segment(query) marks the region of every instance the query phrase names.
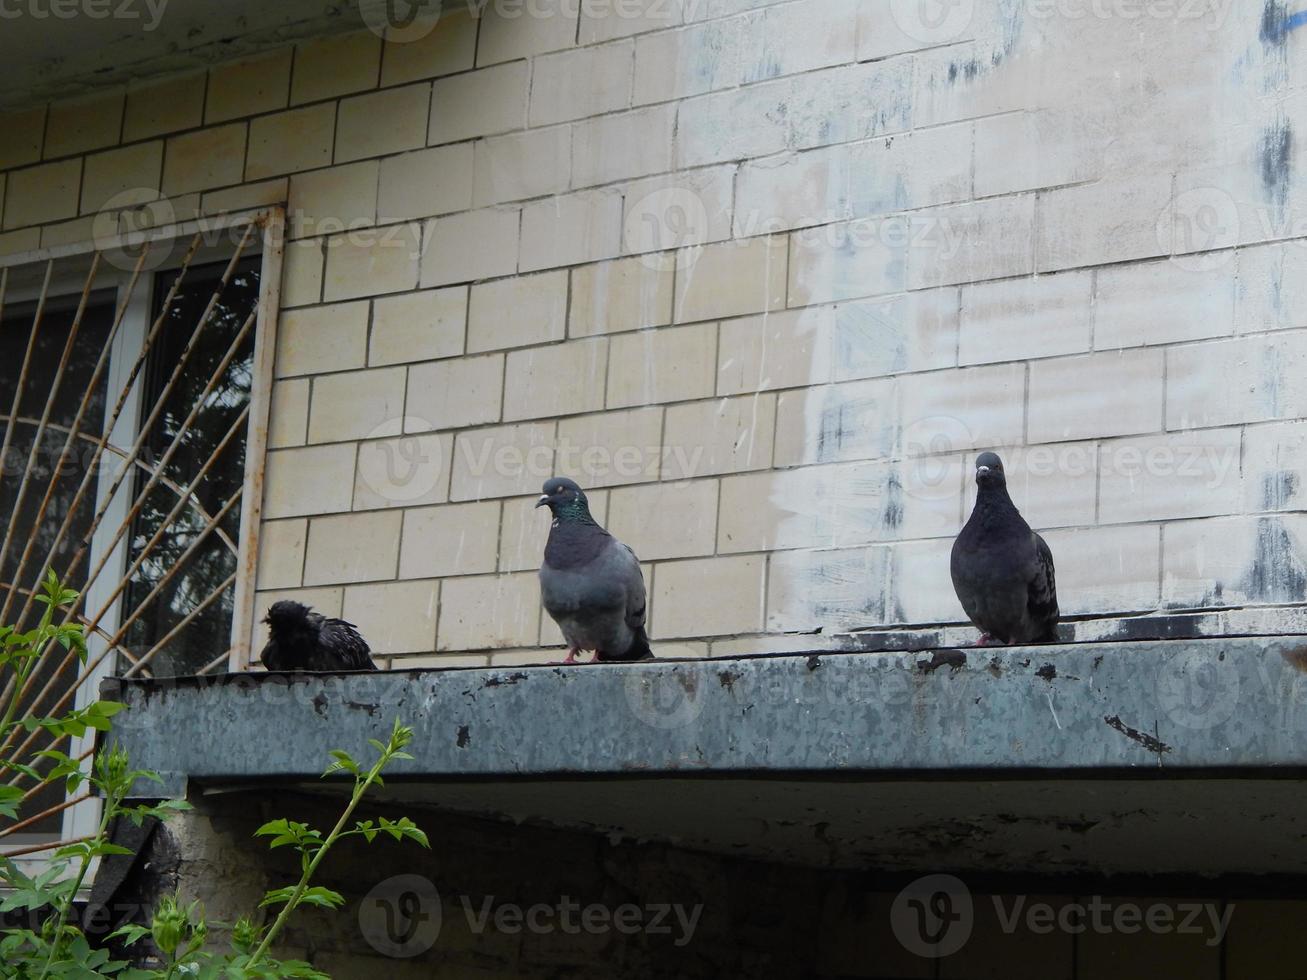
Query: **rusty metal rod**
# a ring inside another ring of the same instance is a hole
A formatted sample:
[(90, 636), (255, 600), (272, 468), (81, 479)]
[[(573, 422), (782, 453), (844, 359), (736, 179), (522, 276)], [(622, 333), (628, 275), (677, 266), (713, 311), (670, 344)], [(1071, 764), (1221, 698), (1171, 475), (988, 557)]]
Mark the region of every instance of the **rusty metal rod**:
[[(118, 645), (130, 627), (140, 616), (143, 611), (160, 593), (163, 589), (185, 566), (186, 562), (225, 516), (241, 501), (243, 490), (238, 490), (196, 535), (191, 542), (168, 571), (132, 611), (119, 627), (111, 641), (112, 645)], [(79, 680), (78, 685), (83, 682)]]
[[(125, 590), (130, 586), (132, 577), (150, 556), (151, 550), (164, 536), (174, 521), (185, 507), (196, 488), (235, 437), (239, 434), (248, 417), (249, 411), (248, 405), (239, 415), (188, 485), (170, 512), (162, 521), (148, 542), (141, 547), (139, 555), (121, 577), (119, 582), (90, 623), (98, 624)], [(200, 507), (201, 514), (211, 520), (211, 516)]]
[[(196, 233), (184, 257), (176, 277), (123, 385), (112, 413), (106, 422), (91, 459), (57, 533), (48, 550), (37, 580), (42, 581), (52, 566), (60, 544), (69, 531), (80, 504), (98, 470), (98, 466), (112, 433), (126, 405), (137, 379), (145, 365), (154, 342), (164, 325), (192, 260), (203, 242), (203, 233)], [(95, 530), (107, 511), (143, 440), (140, 440), (130, 456), (125, 456), (125, 465), (98, 511), (74, 559), (78, 559), (89, 546)], [(20, 631), (31, 611), (34, 592), (30, 592), (23, 605), (15, 628)], [(22, 698), (28, 695), (36, 677), (32, 674), (17, 696)], [(12, 692), (11, 684), (0, 697), (0, 706), (7, 704)], [(210, 299), (207, 310), (212, 309), (222, 289), (222, 283)], [(179, 362), (184, 364), (190, 349), (189, 345), (182, 353)], [(234, 269), (235, 257), (227, 270), (228, 275)], [(248, 236), (240, 242), (243, 247)], [(65, 581), (71, 572), (65, 572)]]
[[(24, 793), (19, 803), (25, 802), (41, 791), (45, 784), (38, 782)], [(71, 737), (66, 734), (61, 734), (51, 742), (48, 748), (53, 749)], [(95, 753), (94, 744), (84, 752), (74, 761), (82, 762)], [(23, 773), (18, 773), (16, 778), (10, 781), (10, 785), (15, 785), (27, 776)]]
[[(233, 648), (229, 649), (198, 671), (198, 675), (203, 675), (228, 662)], [(232, 577), (234, 582), (235, 576)]]
[(15, 428), (14, 420), (18, 415), (22, 397), (26, 387), (32, 355), (34, 351), (45, 309), (49, 287), (53, 271), (54, 259), (47, 261), (43, 283), (15, 389), (10, 416), (0, 448), (0, 473), (4, 472)]
[[(154, 322), (122, 388), (114, 408), (106, 421), (84, 475), (50, 546), (36, 580), (42, 581), (51, 567), (60, 545), (70, 529), (81, 502), (97, 472), (98, 466), (112, 432), (125, 407), (137, 378), (145, 364), (153, 341), (161, 329), (191, 262), (202, 243), (202, 235), (197, 233), (183, 259), (183, 264), (173, 285), (164, 300), (160, 314)], [(31, 601), (29, 596), (18, 618), (17, 628), (21, 629), (30, 611)], [(0, 611), (0, 621), (7, 616), (8, 603)]]
[[(212, 373), (203, 391), (178, 429), (165, 453), (155, 465), (150, 478), (137, 496), (124, 519), (120, 523), (111, 541), (105, 548), (83, 587), (87, 592), (98, 579), (120, 541), (128, 533), (176, 451), (181, 448), (194, 423), (206, 405), (206, 400), (221, 381), (255, 323), (255, 314), (251, 313), (246, 319), (221, 361)], [(108, 604), (89, 621), (93, 625), (98, 624), (108, 609)], [(65, 616), (64, 622), (69, 622), (71, 610)], [(120, 581), (119, 589), (115, 591), (115, 597), (124, 586)]]
[[(149, 463), (139, 459), (128, 461), (126, 451), (107, 443), (104, 449), (105, 453), (115, 456), (127, 465), (132, 466), (148, 474), (154, 472)], [(166, 476), (160, 476), (158, 483), (179, 496), (186, 494), (186, 489)], [(75, 432), (73, 438), (91, 444), (96, 444), (100, 437), (82, 432)], [(192, 493), (190, 503), (199, 513), (207, 518), (209, 515), (199, 498)], [(224, 532), (220, 532), (223, 542), (233, 554), (237, 553), (236, 543)], [(68, 433), (71, 427), (52, 422), (47, 426), (50, 430)], [(35, 425), (37, 420), (31, 417), (20, 416), (18, 421)], [(6, 419), (4, 415), (0, 414), (0, 420)]]
[[(110, 654), (114, 653), (125, 634), (142, 612), (185, 565), (186, 561), (205, 539), (213, 528), (241, 499), (244, 490), (238, 490), (214, 516), (183, 553), (169, 571), (137, 606), (109, 641), (107, 648), (89, 662), (60, 698), (47, 712), (53, 716), (64, 709), (85, 681), (92, 676), (95, 670)], [(52, 692), (53, 686), (76, 658), (73, 651), (68, 651), (56, 669), (49, 677), (37, 698), (32, 701), (32, 707), (40, 705)], [(29, 749), (37, 734), (33, 731), (23, 742), (13, 754), (20, 757)], [(0, 752), (7, 752), (17, 731), (16, 728), (0, 747)]]
[(9, 850), (0, 850), (0, 855), (10, 859), (51, 850), (93, 840), (93, 834), (65, 840), (55, 840), (24, 848)]
[[(148, 417), (141, 425), (139, 434), (128, 454), (128, 460), (135, 460), (148, 440), (151, 430), (162, 414), (168, 398), (182, 375), (187, 362), (205, 328), (211, 321), (211, 312), (235, 268), (239, 252), (229, 264), (219, 287), (212, 296), (197, 326), (180, 355), (172, 373), (165, 383)], [(71, 576), (88, 554), (95, 533), (108, 511), (130, 468), (125, 466), (116, 476), (80, 545), (64, 572), (65, 579)], [(157, 464), (145, 491), (139, 495), (134, 510), (143, 505), (145, 494), (158, 483), (157, 475), (163, 472), (187, 430), (184, 426), (178, 433), (162, 459)], [(110, 559), (117, 542), (125, 531), (121, 525), (113, 543), (102, 554), (95, 569), (82, 588), (84, 594)], [(221, 375), (216, 371), (186, 421), (191, 422)], [(224, 372), (248, 327), (253, 326), (253, 314), (229, 351), (219, 371)], [(71, 609), (63, 621), (68, 622), (72, 614)], [(19, 628), (24, 621), (20, 616)], [(250, 237), (248, 230), (244, 242)], [(124, 524), (130, 527), (130, 520)]]
[[(184, 262), (145, 341), (120, 395), (112, 416), (104, 427), (103, 444), (107, 443), (154, 344), (165, 323), (190, 262), (204, 239), (198, 232), (184, 258)], [(151, 416), (141, 427), (140, 435), (126, 459), (129, 465), (136, 457), (148, 436), (148, 431), (162, 410), (162, 405), (194, 348), (196, 340), (208, 323), (210, 315), (251, 237), (248, 227), (217, 287), (208, 302), (194, 334), (179, 356), (174, 372)], [(98, 510), (71, 564), (64, 574), (65, 580), (80, 563), (129, 469), (128, 465), (119, 473)], [(63, 524), (47, 559), (48, 567), (64, 534), (68, 531), (81, 499), (94, 475), (103, 452), (101, 447), (93, 457)], [(30, 612), (30, 600), (20, 614), (17, 628), (21, 628)], [(47, 569), (43, 568), (38, 578), (44, 577)]]
[[(219, 369), (214, 375), (167, 452), (154, 471), (146, 487), (139, 496), (138, 501), (116, 533), (112, 544), (108, 546), (87, 583), (88, 588), (97, 579), (122, 538), (139, 512), (149, 494), (163, 477), (162, 473), (203, 406), (205, 400), (214, 389), (234, 358), (237, 349), (254, 322), (252, 315), (243, 327), (239, 336), (232, 346)], [(239, 260), (252, 237), (255, 227), (252, 223), (246, 229), (239, 246), (229, 262), (218, 286), (210, 298), (197, 327), (185, 347), (177, 365), (159, 397), (149, 418), (142, 427), (141, 434), (131, 452), (126, 455), (130, 463), (139, 465), (136, 459), (145, 440), (161, 412), (168, 395), (176, 384), (186, 360), (195, 347), (200, 333), (211, 320), (212, 313), (223, 290), (230, 281)], [(93, 665), (89, 665), (82, 676), (83, 680), (110, 653), (147, 606), (160, 592), (184, 564), (185, 560), (218, 524), (225, 515), (238, 501), (238, 497), (233, 497), (219, 513), (210, 518), (205, 529), (192, 544), (183, 557), (154, 589), (120, 628)], [(106, 513), (109, 505), (131, 467), (126, 465), (115, 480), (114, 485), (96, 516), (91, 528), (65, 574), (69, 575), (78, 567), (85, 556), (91, 539)], [(152, 329), (142, 352), (142, 359), (146, 355), (171, 307), (176, 291), (185, 271), (184, 266), (171, 291), (158, 320)], [(73, 657), (65, 654), (64, 660), (49, 679), (32, 703), (33, 708), (37, 707), (50, 696), (53, 685), (66, 671)], [(169, 518), (160, 529), (151, 543), (155, 543), (184, 505), (187, 494), (179, 494), (180, 499)], [(81, 684), (79, 679), (63, 696), (54, 710), (59, 710), (75, 693)], [(97, 626), (108, 610), (110, 603), (88, 622), (88, 627), (101, 633)], [(222, 445), (206, 462), (205, 473), (213, 460), (226, 446), (230, 440), (225, 438)], [(18, 696), (25, 697), (31, 689), (35, 680), (35, 674), (24, 686), (24, 691)], [(97, 455), (102, 454), (107, 437), (113, 426), (109, 424), (106, 428), (106, 437), (97, 449)], [(125, 587), (130, 576), (125, 576), (115, 592), (115, 600)], [(76, 613), (75, 607), (65, 614), (64, 623), (68, 622)], [(130, 385), (140, 368), (139, 360), (131, 381), (124, 391), (124, 395), (130, 391)], [(134, 568), (139, 568), (149, 549), (148, 545)], [(23, 614), (27, 615), (31, 605), (30, 595)], [(194, 253), (194, 244), (186, 260), (187, 266)], [(61, 534), (67, 532), (67, 521), (61, 529)], [(10, 737), (6, 742), (6, 748), (14, 741)], [(115, 413), (115, 418), (122, 412), (120, 407)]]
[[(98, 251), (93, 258), (65, 344), (39, 420), (7, 526), (0, 542), (0, 574), (4, 569), (10, 544), (30, 482), (32, 469), (37, 459), (50, 417), (63, 382), (68, 364), (84, 319), (100, 258)], [(39, 519), (32, 525), (28, 538), (28, 547), (24, 549), (24, 558), (30, 553), (32, 540), (39, 534), (40, 523)], [(53, 476), (48, 482), (47, 501), (56, 482)], [(0, 622), (3, 622), (4, 611), (0, 609)], [(15, 574), (14, 580), (19, 582), (20, 576)]]
[[(206, 597), (149, 650), (137, 660), (133, 660), (133, 666), (123, 673), (124, 678), (131, 677), (144, 668), (160, 650), (166, 646), (172, 639), (189, 625), (195, 618), (216, 601), (221, 598), (236, 581), (237, 575), (233, 573)], [(211, 665), (207, 665), (200, 673), (209, 669)]]
[(52, 806), (41, 812), (11, 825), (0, 829), (0, 839), (4, 838), (46, 818), (61, 812), (87, 800), (93, 799), (94, 795), (89, 792), (78, 797), (67, 799), (60, 803)]
[[(255, 315), (251, 313), (210, 378), (208, 384), (162, 458), (128, 514), (120, 524), (113, 538), (85, 584), (83, 594), (89, 589), (106, 565), (122, 537), (130, 528), (137, 514), (158, 482), (158, 478), (181, 444), (208, 396), (223, 376), (248, 332), (254, 325)], [(39, 706), (50, 696), (53, 683), (62, 676), (76, 657), (71, 649), (65, 655), (59, 666), (49, 677), (40, 692), (31, 703), (31, 709)], [(138, 453), (148, 434), (149, 427), (161, 412), (168, 392), (167, 386), (130, 454), (134, 457)], [(65, 574), (70, 574), (87, 553), (90, 539), (95, 529), (94, 524)], [(237, 493), (219, 514), (210, 519), (206, 528), (212, 529), (239, 498)], [(29, 694), (37, 676), (33, 673), (24, 684), (17, 697), (24, 698)], [(116, 478), (108, 497), (112, 499), (129, 468), (125, 467)], [(62, 623), (66, 624), (77, 615), (77, 604), (65, 613)], [(95, 618), (86, 622), (89, 629), (95, 629), (106, 610), (102, 610)], [(11, 732), (0, 747), (1, 752), (11, 745), (15, 733)], [(169, 387), (176, 382), (184, 360), (179, 360), (178, 367), (169, 382)], [(107, 510), (107, 501), (97, 515), (95, 524), (99, 524)], [(193, 347), (201, 328), (197, 327), (196, 334), (191, 339), (188, 348)], [(82, 676), (88, 676), (94, 665), (87, 667)], [(69, 689), (74, 692), (80, 685), (80, 680)], [(116, 638), (110, 641), (111, 647), (117, 642)], [(96, 666), (102, 660), (102, 656), (95, 661)]]
[[(51, 476), (16, 571), (13, 576), (14, 582), (21, 582), (23, 572), (39, 537), (39, 532), (50, 504), (53, 500), (59, 477), (77, 439), (81, 435), (81, 427), (103, 373), (108, 366), (112, 347), (123, 321), (141, 273), (148, 251), (148, 244), (143, 250), (129, 281), (74, 419), (66, 429), (66, 439), (58, 459), (58, 464)], [(12, 593), (6, 595), (3, 606), (0, 610), (0, 624), (5, 621), (12, 598)], [(56, 431), (63, 431), (66, 427), (55, 425)]]

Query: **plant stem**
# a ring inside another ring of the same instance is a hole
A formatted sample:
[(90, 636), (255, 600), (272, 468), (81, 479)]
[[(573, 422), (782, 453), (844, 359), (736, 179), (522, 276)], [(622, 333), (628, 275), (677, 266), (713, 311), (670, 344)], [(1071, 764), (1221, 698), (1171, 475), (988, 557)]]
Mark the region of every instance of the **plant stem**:
[(19, 699), (19, 694), (36, 659), (37, 658), (25, 658), (17, 667), (13, 694), (8, 698), (3, 718), (0, 722), (0, 737), (7, 736)]
[(46, 962), (37, 980), (44, 980), (49, 974), (60, 945), (62, 930), (67, 919), (68, 913), (84, 880), (93, 859), (92, 852), (95, 846), (104, 840), (107, 833), (108, 824), (115, 813), (120, 800), (107, 795), (96, 834), (88, 845), (87, 853), (82, 858), (74, 885), (59, 905), (55, 929)]
[(247, 971), (254, 967), (265, 954), (268, 948), (284, 926), (287, 919), (297, 906), (308, 886), (316, 869), (330, 848), (341, 835), (347, 821), (361, 800), (367, 789), (379, 774), (389, 760), (391, 754), (389, 750), (384, 752), (362, 781), (357, 781), (350, 801), (335, 825), (309, 863), (294, 891), (260, 944), (244, 966)]

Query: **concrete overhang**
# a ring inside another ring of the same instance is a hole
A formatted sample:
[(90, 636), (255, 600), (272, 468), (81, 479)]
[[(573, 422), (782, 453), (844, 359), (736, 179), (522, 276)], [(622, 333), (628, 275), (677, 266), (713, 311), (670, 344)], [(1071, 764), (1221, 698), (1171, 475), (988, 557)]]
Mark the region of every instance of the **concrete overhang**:
[(945, 869), (1004, 873), (1307, 874), (1307, 816), (1301, 805), (1307, 768), (1307, 637), (1275, 636), (879, 653), (814, 652), (810, 654), (641, 664), (310, 675), (247, 675), (106, 683), (102, 695), (127, 702), (114, 731), (135, 765), (164, 773), (166, 792), (270, 792), (272, 787), (333, 793), (341, 785), (317, 780), (332, 747), (368, 756), (367, 738), (385, 738), (394, 717), (414, 727), (413, 760), (392, 766), (383, 797), (489, 818), (532, 821), (808, 866), (904, 871)]
[[(6, 84), (0, 94), (0, 107), (14, 107), (86, 93), (102, 87), (197, 68), (321, 34), (360, 29), (371, 23), (385, 25), (385, 0), (0, 0), (0, 59), (6, 66)], [(416, 6), (439, 9), (432, 0), (418, 0)], [(411, 6), (406, 0), (400, 0), (399, 9)]]

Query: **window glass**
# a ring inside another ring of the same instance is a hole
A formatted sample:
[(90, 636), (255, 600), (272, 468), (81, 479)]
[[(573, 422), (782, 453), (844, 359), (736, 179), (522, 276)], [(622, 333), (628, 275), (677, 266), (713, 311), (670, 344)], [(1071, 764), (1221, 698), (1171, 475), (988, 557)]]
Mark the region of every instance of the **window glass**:
[[(222, 444), (250, 400), (255, 332), (250, 330), (212, 392), (204, 392), (258, 301), (260, 258), (243, 259), (218, 298), (174, 388), (165, 395), (167, 384), (188, 343), (199, 329), (206, 306), (220, 283), (226, 262), (189, 270), (151, 352), (142, 401), (142, 425), (162, 397), (164, 409), (150, 430), (142, 455), (152, 468), (162, 459), (183, 429), (192, 408), (203, 400), (198, 416), (190, 424), (163, 472), (164, 478), (150, 491), (133, 526), (129, 564), (144, 552), (146, 557), (126, 592), (123, 620), (137, 612), (123, 643), (138, 658), (167, 638), (167, 644), (153, 656), (148, 667), (156, 677), (196, 673), (229, 649), (234, 609), (234, 586), (220, 588), (236, 571), (247, 431), (243, 423), (224, 448)], [(217, 453), (216, 457), (179, 514), (164, 526), (181, 492)], [(156, 304), (161, 304), (177, 274), (159, 274), (155, 286)], [(210, 520), (235, 496), (237, 502), (196, 546)], [(167, 637), (192, 613), (218, 591), (222, 592), (172, 638)], [(136, 496), (145, 488), (150, 474), (137, 473)]]
[[(59, 364), (71, 330), (80, 296), (48, 298), (39, 326), (7, 454), (0, 464), (0, 514), (13, 529), (0, 569), (0, 605), (7, 598), (31, 534), (37, 539), (16, 583), (20, 589), (32, 589), (64, 522), (104, 428), (107, 369), (92, 392), (67, 464), (56, 466), (116, 314), (113, 291), (91, 296), (62, 378), (58, 377)], [(0, 330), (0, 431), (7, 424), (36, 312), (34, 303), (5, 309)], [(91, 481), (55, 551), (54, 568), (62, 575), (89, 530), (96, 510), (96, 482)], [(63, 800), (62, 786), (56, 783), (23, 805), (24, 815), (38, 814)], [(64, 657), (54, 656), (42, 659), (28, 690), (39, 693)], [(58, 834), (62, 815), (54, 814), (30, 826), (26, 834)], [(10, 603), (6, 621), (13, 626), (28, 598), (21, 590)], [(66, 584), (80, 591), (90, 570), (85, 559)], [(36, 440), (40, 420), (52, 391), (51, 414), (38, 446)], [(38, 527), (36, 518), (53, 479), (55, 488)], [(24, 628), (31, 628), (42, 606), (33, 603)], [(42, 733), (32, 747), (33, 752), (46, 748), (51, 740)], [(16, 513), (15, 506), (25, 470), (30, 474)], [(0, 691), (8, 684), (13, 672), (0, 670)], [(19, 702), (16, 717), (21, 717), (31, 697)], [(20, 834), (8, 840), (19, 843)]]

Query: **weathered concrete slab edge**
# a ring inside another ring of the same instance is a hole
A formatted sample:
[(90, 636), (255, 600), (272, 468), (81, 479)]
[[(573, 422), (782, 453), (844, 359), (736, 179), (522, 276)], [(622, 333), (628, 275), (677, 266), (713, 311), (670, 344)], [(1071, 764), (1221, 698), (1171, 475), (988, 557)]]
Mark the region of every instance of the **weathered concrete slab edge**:
[(1053, 774), (1189, 769), (1266, 771), (1307, 765), (1307, 638), (1281, 636), (902, 653), (816, 654), (746, 659), (590, 666), (395, 672), (345, 675), (231, 675), (215, 678), (106, 682), (104, 694), (127, 702), (114, 734), (131, 753), (134, 765), (167, 773), (173, 790), (185, 779), (284, 778), (320, 773), (331, 747), (366, 754), (368, 737), (383, 738), (396, 717), (415, 728), (414, 760), (393, 766), (393, 775), (432, 778), (713, 773), (800, 773), (1045, 770)]

